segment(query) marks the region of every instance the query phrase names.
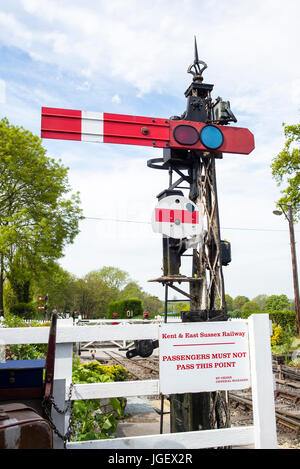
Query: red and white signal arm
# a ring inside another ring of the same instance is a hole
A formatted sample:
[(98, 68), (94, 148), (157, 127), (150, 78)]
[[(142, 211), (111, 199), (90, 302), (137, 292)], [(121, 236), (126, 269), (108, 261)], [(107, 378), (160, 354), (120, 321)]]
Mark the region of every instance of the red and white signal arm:
[(212, 125), (200, 122), (193, 122), (182, 120), (174, 120), (152, 117), (122, 115), (100, 112), (42, 107), (41, 118), (41, 137), (44, 138), (121, 144), (148, 146), (159, 148), (164, 148), (217, 151), (224, 153), (249, 154), (254, 148), (254, 136), (248, 129), (231, 126)]
[(203, 219), (196, 205), (189, 199), (183, 196), (173, 195), (161, 199), (155, 208), (152, 214), (152, 228), (154, 232), (163, 234), (176, 239), (181, 239), (201, 234), (203, 230)]

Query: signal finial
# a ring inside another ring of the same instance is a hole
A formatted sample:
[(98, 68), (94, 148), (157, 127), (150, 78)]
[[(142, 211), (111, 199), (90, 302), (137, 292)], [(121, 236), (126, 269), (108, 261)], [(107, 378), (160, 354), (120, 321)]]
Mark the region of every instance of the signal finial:
[[(207, 68), (207, 64), (203, 61), (199, 60), (198, 55), (196, 36), (194, 38), (194, 62), (188, 68), (187, 73), (191, 73), (193, 76), (193, 80), (203, 80), (202, 74), (205, 69)], [(202, 69), (201, 65), (203, 65)]]

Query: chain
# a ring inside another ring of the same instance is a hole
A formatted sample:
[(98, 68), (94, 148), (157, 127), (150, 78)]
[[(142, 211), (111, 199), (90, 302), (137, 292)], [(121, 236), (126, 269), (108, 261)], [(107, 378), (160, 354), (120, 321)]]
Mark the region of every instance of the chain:
[[(72, 413), (73, 405), (73, 401), (71, 400), (72, 392), (74, 384), (75, 383), (71, 382), (68, 395), (68, 400), (67, 404), (64, 409), (60, 409), (55, 402), (52, 393), (48, 398), (44, 398), (42, 402), (42, 406), (54, 432), (57, 436), (63, 440), (64, 444), (64, 448), (66, 448), (66, 443), (72, 434), (72, 425), (73, 417)], [(68, 427), (66, 433), (63, 435), (57, 428), (52, 419), (50, 410), (52, 406), (59, 415), (65, 415), (69, 411), (71, 411), (70, 414)]]

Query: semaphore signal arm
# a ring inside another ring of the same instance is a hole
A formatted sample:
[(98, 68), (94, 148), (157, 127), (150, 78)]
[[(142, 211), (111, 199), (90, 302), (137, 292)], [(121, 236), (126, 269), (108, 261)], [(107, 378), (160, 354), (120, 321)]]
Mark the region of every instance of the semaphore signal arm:
[(175, 150), (186, 149), (191, 150), (214, 151), (225, 153), (248, 154), (254, 149), (254, 135), (246, 128), (213, 124), (177, 119), (176, 120), (159, 118), (136, 116), (98, 112), (42, 107), (41, 118), (41, 138), (71, 140), (89, 142), (124, 144), (156, 147), (161, 148), (170, 148)]

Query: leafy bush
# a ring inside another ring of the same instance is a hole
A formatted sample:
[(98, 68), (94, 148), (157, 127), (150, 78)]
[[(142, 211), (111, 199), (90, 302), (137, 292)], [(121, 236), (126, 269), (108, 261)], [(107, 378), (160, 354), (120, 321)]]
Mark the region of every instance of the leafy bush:
[(103, 377), (107, 377), (106, 381), (123, 381), (129, 378), (129, 374), (127, 370), (121, 366), (117, 365), (102, 365), (98, 362), (94, 361), (87, 363), (80, 364), (78, 360), (73, 364), (73, 381), (79, 383), (103, 382)]
[(269, 314), (269, 317), (272, 322), (273, 323), (281, 326), (283, 330), (290, 330), (292, 334), (296, 335), (297, 333), (296, 313), (293, 311), (242, 311), (242, 319), (246, 319), (252, 314)]
[(232, 311), (228, 311), (228, 317), (233, 318), (241, 318), (242, 316), (242, 314), (240, 310), (236, 310)]
[(11, 307), (10, 308), (10, 313), (18, 316), (25, 319), (36, 319), (38, 315), (37, 309), (35, 305), (32, 303), (28, 303), (20, 302)]
[[(47, 350), (47, 344), (16, 344), (18, 345), (6, 344), (6, 360), (17, 360), (36, 359), (45, 358)], [(4, 319), (2, 322), (2, 327), (14, 328), (19, 327), (39, 327), (43, 325), (37, 322), (26, 323), (26, 321), (18, 316), (11, 314), (5, 314)]]
[(249, 312), (257, 311), (259, 309), (259, 305), (255, 302), (253, 301), (249, 301), (244, 303), (241, 309), (242, 312), (246, 311)]
[(282, 311), (291, 310), (291, 304), (289, 300), (286, 295), (282, 294), (283, 295), (272, 295), (267, 298), (265, 302), (265, 310), (268, 311)]
[[(126, 400), (122, 398), (111, 398), (109, 401), (113, 411), (104, 413), (100, 411), (101, 403), (101, 399), (94, 399), (75, 401), (73, 407), (72, 434), (71, 441), (82, 441), (98, 439), (110, 438), (117, 428), (117, 421), (123, 417), (126, 404)], [(118, 365), (109, 366), (99, 364), (97, 361), (81, 364), (77, 358), (73, 363), (73, 367), (72, 378), (74, 383), (89, 383), (102, 382), (123, 381), (129, 377), (129, 375), (126, 369)]]
[[(73, 411), (73, 419), (72, 426), (73, 434), (70, 441), (82, 441), (99, 439), (110, 438), (112, 434), (116, 431), (117, 425), (117, 420), (112, 412), (104, 414), (96, 413), (99, 410), (100, 400), (96, 399), (92, 400), (83, 400), (74, 402)], [(110, 399), (112, 405), (116, 403), (117, 399)]]
[(108, 306), (108, 308), (106, 316), (109, 320), (113, 318), (113, 313), (117, 313), (119, 319), (127, 319), (127, 314), (126, 316), (127, 311), (131, 311), (133, 312), (133, 316), (137, 316), (142, 314), (143, 310), (143, 305), (142, 300), (138, 299), (123, 299), (125, 300), (115, 301), (111, 302)]
[(243, 311), (242, 314), (242, 318), (246, 319), (252, 314), (268, 314), (270, 319), (272, 322), (272, 334), (271, 339), (272, 353), (279, 354), (284, 354), (286, 363), (288, 362), (288, 358), (291, 350), (293, 350), (293, 343), (296, 338), (297, 332), (296, 313), (293, 311), (263, 311), (247, 312)]

